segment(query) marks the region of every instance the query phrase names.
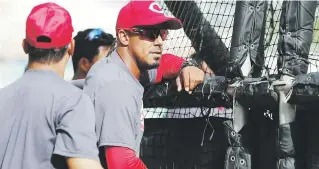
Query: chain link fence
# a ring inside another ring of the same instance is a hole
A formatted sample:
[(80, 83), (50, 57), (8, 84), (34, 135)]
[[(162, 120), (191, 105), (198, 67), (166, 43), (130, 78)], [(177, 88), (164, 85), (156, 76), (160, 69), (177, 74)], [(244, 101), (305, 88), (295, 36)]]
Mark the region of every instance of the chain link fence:
[[(224, 168), (225, 152), (229, 142), (225, 136), (225, 122), (233, 119), (232, 109), (221, 107), (217, 108), (197, 107), (189, 108), (170, 105), (167, 107), (145, 108), (146, 119), (145, 124), (145, 135), (142, 142), (142, 147), (141, 156), (150, 169), (209, 169), (213, 168), (220, 169)], [(222, 67), (226, 59), (229, 55), (231, 44), (236, 1), (218, 1), (196, 0), (194, 1), (158, 1), (161, 5), (166, 15), (180, 18), (184, 24), (184, 29), (170, 31), (169, 37), (164, 46), (164, 53), (171, 53), (186, 59), (202, 55), (209, 54), (213, 63), (219, 58), (220, 63), (212, 64)], [(266, 27), (264, 37), (264, 53), (265, 63), (261, 76), (265, 76), (278, 73), (277, 64), (278, 53), (277, 48), (279, 36), (279, 21), (282, 9), (282, 1), (269, 1), (266, 16)], [(310, 51), (308, 72), (319, 72), (319, 49), (318, 45), (319, 41), (319, 10), (317, 10), (315, 15), (314, 32), (313, 40)]]

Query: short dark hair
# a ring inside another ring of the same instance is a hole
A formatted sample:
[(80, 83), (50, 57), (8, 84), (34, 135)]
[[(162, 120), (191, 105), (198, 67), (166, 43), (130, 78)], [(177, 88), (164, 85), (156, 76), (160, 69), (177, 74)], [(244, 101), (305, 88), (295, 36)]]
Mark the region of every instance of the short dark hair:
[(36, 62), (44, 64), (48, 64), (57, 63), (62, 60), (64, 56), (66, 51), (67, 51), (68, 45), (63, 47), (55, 49), (41, 49), (30, 46), (29, 47), (28, 53), (29, 55), (29, 63)]
[(90, 32), (96, 29), (87, 29), (83, 31), (79, 31), (75, 37), (74, 38), (75, 42), (75, 46), (74, 53), (72, 58), (74, 73), (77, 69), (79, 60), (83, 57), (87, 58), (90, 62), (94, 59), (94, 55), (95, 56), (99, 53), (99, 49), (97, 49), (101, 46), (110, 46), (112, 47), (114, 45), (115, 39), (112, 35), (103, 31), (102, 32), (98, 37), (91, 40), (90, 41), (87, 37)]

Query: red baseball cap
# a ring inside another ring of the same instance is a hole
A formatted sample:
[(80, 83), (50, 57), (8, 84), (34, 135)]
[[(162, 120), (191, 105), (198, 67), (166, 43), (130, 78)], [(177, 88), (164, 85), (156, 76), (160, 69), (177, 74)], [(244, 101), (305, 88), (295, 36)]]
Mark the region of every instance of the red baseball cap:
[(62, 7), (54, 3), (44, 3), (34, 7), (28, 17), (26, 23), (26, 40), (28, 44), (36, 48), (45, 49), (60, 48), (70, 43), (72, 39), (73, 28), (72, 24), (72, 20), (70, 15), (68, 11)]
[(163, 29), (179, 29), (182, 27), (182, 23), (179, 19), (170, 17), (166, 17), (159, 4), (154, 1), (150, 0), (151, 1), (138, 1), (132, 0), (120, 10), (117, 20), (116, 26), (116, 30), (121, 29), (126, 29), (134, 27), (157, 27)]

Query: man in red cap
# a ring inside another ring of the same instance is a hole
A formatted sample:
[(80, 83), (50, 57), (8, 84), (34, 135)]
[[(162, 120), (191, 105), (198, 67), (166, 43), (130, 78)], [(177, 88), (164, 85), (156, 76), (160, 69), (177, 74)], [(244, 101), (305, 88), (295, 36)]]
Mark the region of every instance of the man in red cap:
[[(102, 162), (106, 161), (109, 169), (145, 169), (146, 167), (143, 162), (139, 159), (139, 151), (144, 129), (144, 116), (142, 112), (143, 106), (142, 100), (144, 89), (140, 82), (142, 75), (150, 69), (155, 70), (159, 65), (161, 60), (163, 48), (163, 42), (166, 38), (168, 33), (168, 29), (178, 29), (182, 27), (181, 21), (175, 18), (166, 17), (158, 4), (153, 1), (131, 1), (121, 9), (119, 13), (116, 26), (117, 38), (117, 45), (116, 50), (107, 57), (98, 62), (90, 69), (85, 82), (84, 90), (90, 97), (94, 103), (96, 115), (96, 130), (98, 138), (98, 144), (102, 158)], [(190, 91), (204, 80), (204, 72), (197, 67), (184, 64), (177, 79), (180, 88)], [(151, 76), (149, 78), (154, 79), (151, 72), (149, 72)]]
[(97, 139), (95, 132), (95, 123), (94, 108), (90, 98), (77, 88), (63, 79), (65, 68), (74, 50), (74, 42), (72, 38), (73, 27), (71, 17), (67, 10), (60, 6), (54, 3), (44, 3), (34, 7), (28, 17), (26, 23), (26, 37), (23, 41), (23, 49), (29, 56), (29, 60), (27, 70), (21, 78), (4, 88), (0, 92), (0, 131), (1, 135), (0, 140), (0, 169), (49, 169), (58, 168), (81, 169), (101, 169), (98, 156), (98, 150), (96, 146)]

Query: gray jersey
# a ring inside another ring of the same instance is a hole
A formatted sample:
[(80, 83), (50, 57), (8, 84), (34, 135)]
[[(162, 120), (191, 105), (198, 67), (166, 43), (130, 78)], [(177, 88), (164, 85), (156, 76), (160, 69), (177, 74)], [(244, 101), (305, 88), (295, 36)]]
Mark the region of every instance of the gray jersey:
[(128, 68), (120, 58), (115, 50), (109, 57), (105, 58), (98, 62), (90, 69), (85, 82), (84, 90), (91, 98), (94, 104), (96, 116), (96, 129), (98, 140), (98, 147), (111, 146), (117, 146), (126, 147), (134, 150), (138, 157), (140, 144), (144, 129), (144, 117), (142, 111), (142, 100), (144, 89), (137, 79), (132, 75)]
[(0, 140), (0, 169), (43, 169), (66, 168), (65, 157), (80, 157), (98, 160), (98, 150), (96, 146), (97, 141), (94, 128), (95, 126), (94, 107), (88, 96), (83, 92), (61, 78), (55, 73), (50, 71), (34, 70), (29, 70), (18, 80), (0, 91), (0, 131), (1, 135)]
[[(157, 74), (157, 69), (151, 69), (146, 72), (142, 73), (141, 76), (140, 82), (144, 87), (148, 87), (150, 85), (155, 83)], [(78, 79), (76, 80), (71, 80), (70, 83), (82, 90), (84, 86), (85, 82), (85, 79)]]

